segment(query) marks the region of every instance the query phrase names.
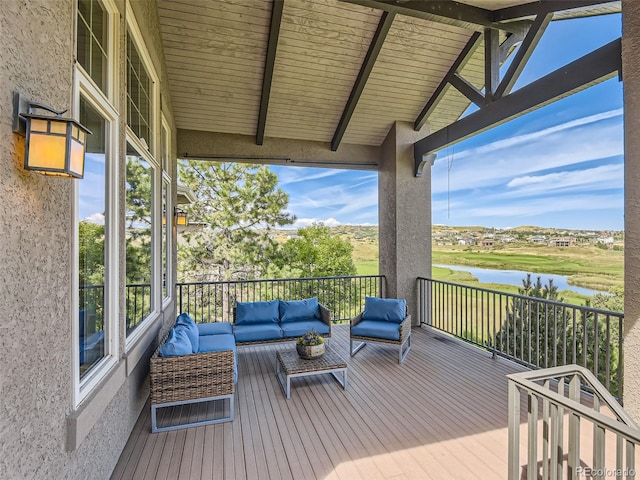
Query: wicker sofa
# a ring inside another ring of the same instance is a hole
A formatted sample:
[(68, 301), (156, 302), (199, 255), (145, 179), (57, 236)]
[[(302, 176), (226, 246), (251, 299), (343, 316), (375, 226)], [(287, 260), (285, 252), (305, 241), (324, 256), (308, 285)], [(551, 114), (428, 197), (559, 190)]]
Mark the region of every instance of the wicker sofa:
[(331, 337), (331, 324), (330, 311), (318, 302), (316, 297), (302, 300), (287, 301), (281, 300), (275, 300), (263, 302), (237, 302), (234, 313), (233, 331), (237, 345), (242, 345), (291, 341), (310, 330), (314, 330), (327, 339)]
[[(317, 302), (317, 298), (296, 301), (238, 302), (234, 311), (234, 324), (222, 322), (196, 324), (186, 312), (179, 315), (175, 324), (163, 339), (151, 358), (150, 367), (151, 413), (152, 432), (157, 432), (230, 421), (234, 419), (234, 394), (237, 381), (237, 345), (291, 341), (312, 329), (326, 338), (331, 337), (331, 322), (329, 310)], [(228, 400), (228, 415), (193, 422), (158, 426), (158, 409), (179, 405), (212, 401)]]
[[(234, 420), (234, 395), (237, 378), (237, 365), (235, 341), (230, 323), (196, 324), (187, 313), (183, 313), (178, 318), (174, 327), (170, 330), (151, 357), (150, 370), (151, 410), (152, 432), (157, 432), (230, 421)], [(212, 401), (213, 400), (228, 401), (228, 414), (224, 416), (187, 423), (159, 426), (157, 421), (158, 409), (179, 405)]]

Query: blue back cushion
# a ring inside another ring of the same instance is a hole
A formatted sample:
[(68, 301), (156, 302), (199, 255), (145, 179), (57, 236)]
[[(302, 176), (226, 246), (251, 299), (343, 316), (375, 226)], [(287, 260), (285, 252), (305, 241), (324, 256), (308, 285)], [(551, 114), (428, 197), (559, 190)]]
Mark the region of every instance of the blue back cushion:
[(374, 297), (365, 297), (365, 308), (362, 316), (363, 320), (389, 321), (396, 323), (400, 323), (406, 318), (406, 300), (402, 299), (386, 299)]
[(291, 301), (280, 301), (279, 309), (281, 322), (285, 323), (294, 321), (320, 319), (320, 315), (317, 296), (303, 300)]
[(199, 331), (194, 321), (190, 315), (186, 313), (181, 313), (178, 317), (176, 321), (176, 329), (181, 328), (185, 330), (188, 336), (191, 343), (193, 349), (192, 353), (198, 352), (199, 348)]
[(232, 334), (232, 327), (231, 323), (227, 322), (215, 322), (211, 323), (204, 323), (196, 324), (200, 336), (206, 336), (224, 334)]
[(279, 323), (279, 300), (272, 300), (274, 301), (254, 302), (237, 302), (236, 309), (235, 324), (241, 324), (266, 323)]
[(177, 329), (173, 327), (170, 331), (166, 342), (160, 347), (159, 354), (162, 357), (185, 355), (193, 353), (192, 346), (189, 340), (186, 330), (182, 328)]

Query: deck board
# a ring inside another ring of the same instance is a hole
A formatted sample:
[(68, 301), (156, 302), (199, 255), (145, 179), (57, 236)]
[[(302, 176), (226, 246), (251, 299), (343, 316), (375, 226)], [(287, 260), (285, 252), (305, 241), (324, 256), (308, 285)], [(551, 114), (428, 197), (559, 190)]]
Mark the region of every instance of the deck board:
[[(294, 347), (292, 343), (239, 347), (239, 381), (235, 398), (236, 417), (235, 422), (150, 434), (149, 406), (143, 411), (112, 475), (113, 480), (136, 478), (154, 479), (346, 479), (480, 479), (505, 478), (507, 469), (507, 373), (522, 371), (521, 367), (503, 359), (494, 359), (487, 353), (424, 329), (414, 328), (412, 350), (404, 364), (398, 365), (396, 347), (370, 343), (353, 358), (348, 355), (348, 327), (337, 324), (330, 344), (348, 363), (348, 385), (345, 391), (328, 375), (297, 378), (292, 381), (291, 399), (286, 401), (275, 375), (275, 350)], [(174, 415), (209, 415), (220, 407), (210, 404), (202, 407), (175, 409)]]

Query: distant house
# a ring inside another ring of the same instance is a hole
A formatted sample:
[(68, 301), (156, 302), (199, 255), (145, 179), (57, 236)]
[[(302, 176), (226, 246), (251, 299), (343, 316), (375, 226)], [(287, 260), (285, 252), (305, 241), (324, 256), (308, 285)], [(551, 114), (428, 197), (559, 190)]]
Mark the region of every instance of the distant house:
[(612, 245), (614, 242), (614, 238), (612, 237), (601, 237), (596, 239), (597, 242), (600, 243), (607, 245)]
[(575, 237), (566, 236), (564, 237), (554, 237), (550, 238), (549, 242), (549, 246), (556, 247), (567, 247), (571, 246), (575, 244)]
[(535, 243), (546, 243), (546, 236), (544, 235), (534, 235), (529, 238), (529, 241)]
[(495, 244), (495, 239), (491, 238), (483, 238), (482, 241), (482, 247), (493, 247)]

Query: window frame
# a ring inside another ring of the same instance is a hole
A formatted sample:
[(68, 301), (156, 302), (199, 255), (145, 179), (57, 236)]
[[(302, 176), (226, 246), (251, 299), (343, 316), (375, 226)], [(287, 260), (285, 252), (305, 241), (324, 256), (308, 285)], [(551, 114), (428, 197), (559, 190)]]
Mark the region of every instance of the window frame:
[[(150, 137), (148, 145), (138, 137), (129, 125), (128, 118), (123, 122), (126, 130), (126, 140), (150, 165), (153, 170), (152, 174), (151, 249), (151, 312), (130, 335), (126, 335), (126, 311), (121, 312), (121, 323), (125, 332), (125, 353), (130, 352), (159, 316), (162, 306), (161, 261), (161, 224), (162, 220), (161, 203), (162, 167), (159, 162), (156, 153), (160, 151), (159, 119), (160, 115), (160, 99), (159, 78), (151, 59), (134, 13), (129, 2), (126, 2), (126, 36), (130, 35), (142, 63), (150, 80)], [(125, 269), (124, 284), (120, 286), (123, 293), (126, 288), (126, 271)], [(128, 68), (125, 55), (124, 67)], [(127, 105), (124, 112), (128, 111)]]
[(161, 230), (161, 242), (160, 261), (163, 262), (162, 253), (162, 249), (166, 247), (166, 261), (165, 265), (161, 265), (161, 275), (164, 274), (166, 268), (166, 277), (163, 279), (166, 285), (166, 297), (161, 288), (162, 304), (163, 309), (167, 308), (174, 296), (173, 281), (173, 237), (174, 211), (172, 181), (172, 177), (169, 169), (171, 165), (171, 136), (168, 122), (163, 114), (161, 117), (161, 125), (160, 129), (161, 137), (160, 141), (164, 141), (164, 149), (160, 147), (162, 167), (161, 200), (162, 202), (162, 191), (165, 185), (167, 186), (167, 191), (165, 219), (166, 225), (160, 225), (161, 229), (166, 227), (167, 231), (166, 244)]
[[(107, 93), (103, 92), (79, 62), (75, 62), (73, 108), (75, 118), (79, 118), (81, 97), (105, 119), (107, 131), (105, 149), (105, 258), (104, 329), (105, 333), (104, 346), (104, 355), (87, 373), (84, 377), (80, 379), (79, 312), (79, 225), (78, 219), (79, 207), (79, 180), (74, 180), (72, 207), (73, 228), (72, 255), (72, 326), (71, 330), (73, 391), (72, 400), (72, 408), (77, 409), (82, 403), (96, 388), (119, 361), (119, 328), (120, 324), (119, 303), (119, 243), (118, 239), (119, 225), (119, 201), (118, 197), (119, 175), (119, 131), (120, 115), (116, 108), (118, 68), (117, 44), (119, 36), (119, 16), (117, 8), (111, 0), (99, 0), (105, 10), (107, 34)], [(77, 27), (78, 5), (76, 1), (74, 5), (75, 56), (77, 51)]]

